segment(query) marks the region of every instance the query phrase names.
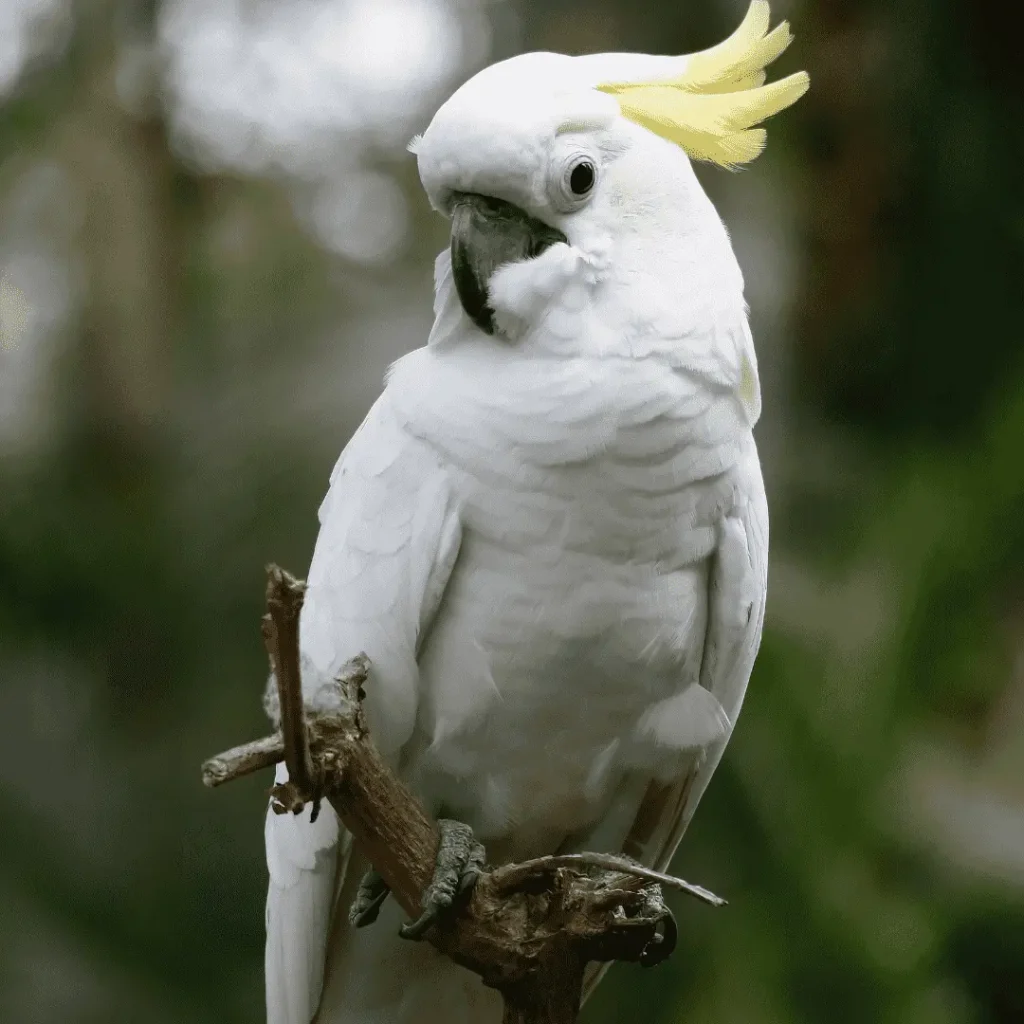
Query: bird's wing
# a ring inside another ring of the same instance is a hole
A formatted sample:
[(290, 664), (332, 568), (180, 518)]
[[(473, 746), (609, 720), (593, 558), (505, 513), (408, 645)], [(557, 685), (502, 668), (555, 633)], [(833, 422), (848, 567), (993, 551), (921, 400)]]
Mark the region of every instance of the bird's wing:
[[(461, 543), (461, 527), (456, 501), (446, 473), (431, 450), (404, 431), (391, 410), (387, 390), (348, 444), (333, 472), (329, 490), (320, 510), (321, 528), (312, 561), (300, 627), (304, 694), (309, 698), (352, 657), (364, 651), (372, 661), (364, 705), (375, 742), (386, 758), (394, 759), (414, 729), (418, 696), (417, 654), (439, 606)], [(350, 841), (327, 803), (312, 824), (308, 805), (299, 816), (278, 815), (268, 808), (265, 837), (269, 880), (266, 919), (267, 936), (265, 964), (268, 1024), (309, 1024), (319, 1002), (335, 893), (347, 864)], [(287, 776), (279, 765), (278, 781)]]
[[(666, 870), (723, 753), (737, 719), (760, 642), (767, 589), (768, 511), (756, 451), (752, 443), (743, 465), (744, 501), (735, 505), (718, 524), (718, 542), (709, 573), (708, 596), (708, 620), (699, 684), (715, 698), (728, 719), (729, 726), (722, 736), (693, 758), (690, 766), (673, 782), (664, 785), (652, 780), (639, 795), (637, 809), (623, 844), (623, 852), (655, 870)], [(607, 966), (592, 965), (585, 982), (584, 999), (596, 988)]]

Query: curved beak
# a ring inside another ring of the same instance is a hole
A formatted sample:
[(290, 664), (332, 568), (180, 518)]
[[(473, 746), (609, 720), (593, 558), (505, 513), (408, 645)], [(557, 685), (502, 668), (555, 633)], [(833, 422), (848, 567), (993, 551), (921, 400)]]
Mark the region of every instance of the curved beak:
[(451, 233), (451, 257), (454, 282), (463, 308), (476, 325), (489, 335), (494, 333), (494, 311), (488, 303), (488, 282), (498, 267), (538, 256), (552, 245), (567, 242), (567, 238), (559, 231), (531, 216), (517, 206), (499, 199), (474, 193), (458, 193), (454, 198)]

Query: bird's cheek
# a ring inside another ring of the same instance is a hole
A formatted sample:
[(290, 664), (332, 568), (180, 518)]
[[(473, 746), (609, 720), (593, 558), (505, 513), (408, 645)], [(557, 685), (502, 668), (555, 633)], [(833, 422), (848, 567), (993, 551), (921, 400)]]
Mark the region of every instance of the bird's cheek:
[[(536, 258), (516, 262), (499, 267), (491, 277), (488, 290), (490, 303), (495, 312), (495, 322), (499, 330), (511, 340), (515, 340), (537, 324), (553, 303), (566, 297), (578, 280), (581, 263), (580, 253), (565, 243), (553, 245)], [(582, 305), (572, 301), (571, 306)]]

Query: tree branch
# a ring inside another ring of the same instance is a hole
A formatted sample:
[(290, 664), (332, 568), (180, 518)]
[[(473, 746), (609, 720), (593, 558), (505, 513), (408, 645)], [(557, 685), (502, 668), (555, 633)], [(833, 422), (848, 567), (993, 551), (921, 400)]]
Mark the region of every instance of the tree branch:
[(264, 768), (272, 767), (284, 759), (285, 748), (281, 733), (278, 733), (235, 747), (207, 760), (202, 767), (202, 778), (204, 785), (213, 788)]
[(262, 633), (269, 660), (277, 683), (280, 705), (281, 731), (284, 739), (285, 759), (291, 782), (300, 792), (311, 793), (314, 788), (314, 766), (310, 755), (301, 686), (299, 654), (299, 620), (305, 593), (305, 585), (275, 565), (267, 566), (266, 612), (262, 620)]
[[(585, 853), (545, 857), (487, 871), (460, 905), (433, 924), (425, 937), (440, 951), (474, 972), (503, 995), (505, 1024), (571, 1024), (577, 1019), (585, 967), (589, 961), (629, 960), (652, 966), (670, 953), (675, 941), (674, 926), (658, 886), (667, 885), (717, 907), (725, 901), (700, 887), (608, 854)], [(420, 915), (421, 895), (433, 876), (440, 832), (407, 787), (389, 769), (370, 739), (361, 703), (371, 667), (362, 655), (346, 665), (333, 683), (321, 688), (304, 705), (299, 670), (298, 625), (305, 585), (274, 566), (268, 568), (267, 605), (263, 634), (277, 682), (281, 713), (281, 732), (221, 753), (203, 764), (203, 782), (212, 788), (284, 759), (289, 769), (289, 782), (271, 788), (276, 813), (295, 812), (326, 797), (357, 845), (410, 916)]]
[(551, 855), (497, 868), (492, 872), (494, 883), (500, 891), (513, 890), (531, 876), (549, 873), (560, 867), (595, 867), (618, 872), (681, 891), (715, 907), (727, 906), (727, 901), (702, 887), (638, 864), (622, 856), (591, 852)]

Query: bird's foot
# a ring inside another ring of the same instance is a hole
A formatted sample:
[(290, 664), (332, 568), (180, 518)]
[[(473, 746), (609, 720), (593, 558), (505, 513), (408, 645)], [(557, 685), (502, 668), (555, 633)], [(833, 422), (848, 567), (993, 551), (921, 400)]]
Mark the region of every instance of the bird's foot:
[(381, 907), (390, 892), (389, 888), (383, 879), (372, 867), (364, 875), (360, 881), (356, 897), (353, 901), (349, 910), (349, 921), (355, 928), (361, 928), (373, 923), (379, 915)]
[[(656, 966), (670, 957), (676, 948), (678, 937), (678, 929), (674, 914), (665, 901), (661, 884), (649, 884), (638, 890), (630, 890), (627, 898), (619, 902), (619, 897), (626, 896), (613, 881), (607, 897), (608, 904), (614, 907), (615, 916), (624, 922), (635, 921), (654, 925), (655, 932), (643, 950), (638, 961), (642, 967)], [(617, 858), (642, 868), (641, 862), (626, 854), (618, 854)]]
[(460, 895), (469, 893), (482, 874), (485, 861), (485, 848), (476, 840), (471, 828), (463, 823), (448, 819), (439, 819), (440, 839), (432, 881), (423, 893), (421, 914), (417, 919), (402, 926), (399, 933), (402, 938), (419, 940)]
[(643, 890), (644, 901), (642, 916), (656, 919), (658, 930), (644, 950), (638, 962), (644, 967), (652, 967), (665, 961), (673, 952), (676, 946), (678, 937), (677, 923), (671, 910), (665, 902), (660, 886), (654, 885)]

